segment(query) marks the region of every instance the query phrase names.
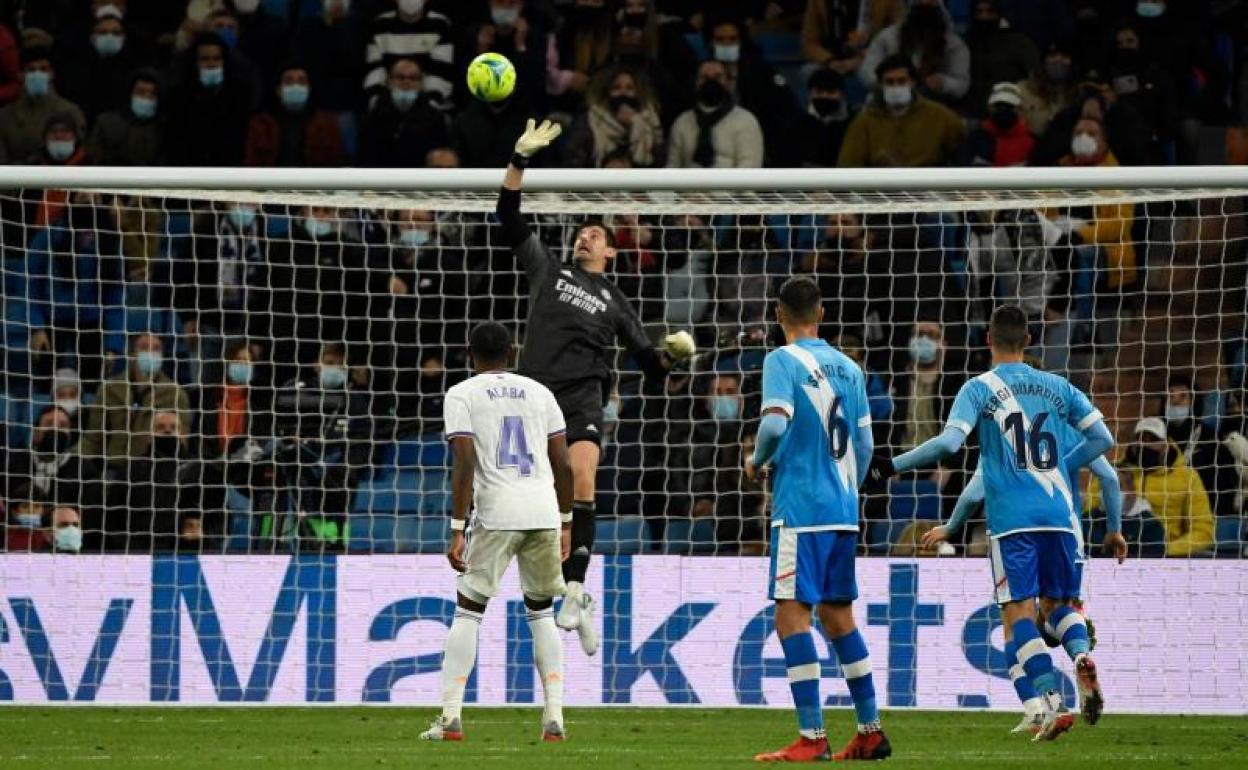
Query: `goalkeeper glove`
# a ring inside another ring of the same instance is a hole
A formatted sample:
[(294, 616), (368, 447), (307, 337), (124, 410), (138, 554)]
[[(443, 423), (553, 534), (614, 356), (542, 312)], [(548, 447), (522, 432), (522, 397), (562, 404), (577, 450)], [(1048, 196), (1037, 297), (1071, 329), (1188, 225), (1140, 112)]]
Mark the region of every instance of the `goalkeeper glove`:
[(881, 491), (886, 487), (888, 479), (897, 474), (891, 457), (881, 454), (877, 454), (873, 457), (865, 478), (862, 491), (870, 492)]
[(682, 361), (694, 355), (697, 351), (696, 344), (692, 336), (686, 331), (679, 332), (667, 335), (664, 339), (664, 348), (667, 354), (675, 361)]
[(514, 149), (517, 154), (527, 159), (537, 152), (545, 148), (559, 136), (562, 129), (560, 125), (549, 120), (544, 120), (538, 127), (533, 119), (529, 119), (524, 132), (516, 143)]

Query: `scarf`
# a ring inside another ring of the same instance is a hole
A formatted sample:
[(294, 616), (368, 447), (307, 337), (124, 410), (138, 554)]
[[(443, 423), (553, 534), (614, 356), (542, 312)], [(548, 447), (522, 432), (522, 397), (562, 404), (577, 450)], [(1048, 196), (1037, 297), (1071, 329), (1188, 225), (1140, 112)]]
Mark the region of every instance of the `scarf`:
[(244, 386), (225, 385), (218, 420), (218, 435), (222, 450), (228, 449), (229, 443), (234, 437), (246, 435), (247, 399), (247, 390)]
[(251, 277), (251, 271), (262, 261), (256, 221), (252, 223), (245, 231), (240, 231), (229, 217), (221, 217), (218, 232), (219, 266), (218, 285), (223, 307), (237, 309), (246, 308), (246, 289)]
[(637, 112), (630, 127), (620, 122), (606, 105), (594, 105), (589, 108), (588, 117), (593, 143), (595, 166), (601, 167), (605, 157), (619, 148), (627, 147), (634, 164), (640, 167), (654, 166), (654, 147), (661, 128), (658, 116), (652, 108), (644, 107)]
[(734, 108), (734, 101), (727, 97), (721, 105), (710, 111), (706, 111), (699, 105), (695, 106), (694, 111), (699, 131), (696, 147), (692, 158), (696, 164), (703, 167), (709, 168), (714, 166), (716, 155), (712, 138), (713, 128), (719, 122)]

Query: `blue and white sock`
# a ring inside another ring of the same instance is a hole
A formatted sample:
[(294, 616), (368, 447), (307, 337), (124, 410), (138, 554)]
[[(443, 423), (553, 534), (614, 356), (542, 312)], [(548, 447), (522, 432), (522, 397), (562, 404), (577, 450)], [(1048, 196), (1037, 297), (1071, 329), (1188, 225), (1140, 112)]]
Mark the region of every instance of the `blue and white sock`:
[(799, 733), (806, 738), (815, 739), (825, 737), (819, 686), (821, 674), (821, 669), (812, 634), (808, 631), (791, 635), (781, 640), (792, 695), (798, 718)]
[(871, 663), (865, 641), (859, 631), (855, 629), (849, 633), (832, 641), (855, 707), (859, 732), (863, 733), (877, 731), (881, 728), (871, 669)]
[(1007, 658), (1008, 672), (1013, 684), (1016, 693), (1028, 716), (1032, 716), (1043, 711), (1043, 703), (1018, 660), (1016, 643), (1012, 640), (1005, 643), (1005, 653)]
[(1085, 618), (1075, 609), (1067, 605), (1060, 605), (1050, 615), (1046, 623), (1049, 633), (1059, 640), (1071, 659), (1075, 661), (1090, 652), (1090, 642)]
[(1046, 697), (1051, 693), (1057, 693), (1058, 685), (1051, 658), (1048, 653), (1048, 648), (1041, 637), (1034, 621), (1028, 617), (1016, 622), (1012, 628), (1013, 641), (1016, 645), (1018, 660), (1037, 693)]

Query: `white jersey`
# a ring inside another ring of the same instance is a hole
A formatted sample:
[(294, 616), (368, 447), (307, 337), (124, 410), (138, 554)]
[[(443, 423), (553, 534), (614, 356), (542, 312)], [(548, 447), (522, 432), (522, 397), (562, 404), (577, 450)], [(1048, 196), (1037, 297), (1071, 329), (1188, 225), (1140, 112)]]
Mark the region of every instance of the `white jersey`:
[(553, 474), (547, 451), (548, 438), (565, 432), (564, 417), (552, 393), (544, 386), (529, 378), (509, 372), (480, 373), (447, 391), (444, 406), (444, 420), (447, 441), (459, 436), (472, 436), (477, 459), (474, 487), (474, 504), (477, 524), (488, 529), (501, 530), (555, 529), (561, 526)]

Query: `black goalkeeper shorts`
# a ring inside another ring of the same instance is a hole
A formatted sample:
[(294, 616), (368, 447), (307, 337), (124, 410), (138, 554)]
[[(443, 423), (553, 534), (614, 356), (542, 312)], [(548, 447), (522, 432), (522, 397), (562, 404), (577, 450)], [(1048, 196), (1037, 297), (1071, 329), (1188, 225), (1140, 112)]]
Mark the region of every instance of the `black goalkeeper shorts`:
[(562, 385), (552, 391), (565, 419), (566, 426), (566, 438), (569, 445), (581, 441), (591, 441), (601, 447), (602, 431), (604, 427), (603, 410), (604, 399), (602, 382), (595, 380), (586, 380)]

